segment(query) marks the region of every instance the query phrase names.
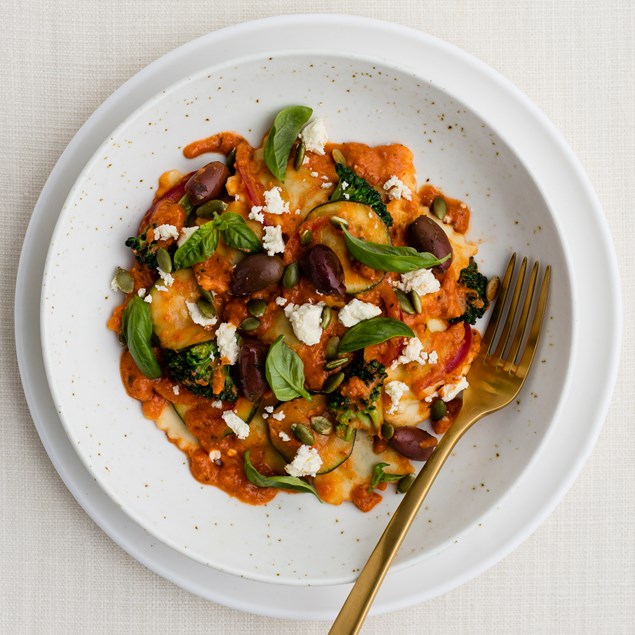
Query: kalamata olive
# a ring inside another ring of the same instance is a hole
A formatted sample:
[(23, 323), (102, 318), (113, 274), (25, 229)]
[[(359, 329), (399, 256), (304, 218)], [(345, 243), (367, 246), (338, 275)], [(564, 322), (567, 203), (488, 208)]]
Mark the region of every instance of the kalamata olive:
[(418, 461), (425, 461), (430, 457), (437, 443), (436, 438), (420, 428), (408, 426), (396, 427), (393, 435), (390, 439), (390, 445), (397, 451), (407, 458)]
[(237, 295), (248, 295), (280, 281), (284, 271), (284, 265), (282, 259), (277, 256), (269, 256), (263, 253), (259, 253), (248, 256), (239, 262), (234, 269), (231, 290), (232, 294)]
[(450, 258), (440, 265), (433, 268), (434, 273), (440, 273), (445, 271), (449, 268), (452, 258), (452, 249), (448, 237), (439, 224), (427, 216), (420, 216), (407, 227), (407, 240), (410, 246), (421, 252), (428, 252), (440, 259), (450, 253)]
[(226, 181), (230, 174), (225, 164), (217, 161), (208, 164), (196, 172), (187, 182), (185, 186), (185, 191), (193, 205), (198, 205), (217, 198), (222, 192)]
[(268, 348), (264, 343), (257, 340), (244, 340), (240, 350), (238, 363), (239, 369), (239, 382), (244, 396), (250, 401), (254, 401), (260, 398), (266, 390), (265, 368), (265, 364)]
[(345, 287), (343, 282), (344, 276), (342, 264), (333, 250), (327, 246), (322, 244), (318, 244), (308, 249), (302, 261), (301, 266), (304, 274), (313, 284), (319, 292), (326, 293), (336, 293), (340, 295), (345, 295)]

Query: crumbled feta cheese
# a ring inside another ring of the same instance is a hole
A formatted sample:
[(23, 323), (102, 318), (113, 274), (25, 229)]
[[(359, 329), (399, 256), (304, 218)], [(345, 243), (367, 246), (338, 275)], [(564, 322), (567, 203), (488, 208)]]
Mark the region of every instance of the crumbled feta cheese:
[(322, 335), (321, 319), (324, 303), (321, 302), (317, 304), (306, 303), (301, 305), (297, 305), (292, 303), (285, 307), (284, 312), (291, 323), (294, 333), (299, 340), (308, 345), (314, 345), (319, 343)]
[(432, 351), (428, 354), (428, 358), (427, 363), (433, 365), (438, 363), (438, 354), (436, 351)]
[(322, 175), (320, 178), (324, 181), (328, 181), (329, 179), (329, 177), (325, 175)]
[(177, 229), (174, 225), (167, 224), (163, 224), (153, 228), (153, 241), (166, 240), (170, 238), (177, 240), (179, 237), (179, 233)]
[(393, 414), (397, 412), (400, 400), (404, 393), (409, 390), (408, 385), (399, 381), (392, 381), (385, 384), (384, 388), (386, 395), (388, 395), (391, 400), (391, 404), (386, 414)]
[(275, 303), (279, 306), (284, 307), (288, 302), (289, 301), (285, 298), (281, 296), (278, 296), (275, 301)]
[(447, 384), (440, 389), (440, 395), (444, 402), (448, 402), (455, 398), (458, 394), (469, 387), (469, 384), (464, 376), (458, 383), (454, 384)]
[(285, 201), (281, 196), (281, 187), (275, 186), (264, 193), (265, 204), (264, 209), (267, 213), (278, 215), (289, 212), (289, 203)]
[(409, 338), (405, 348), (402, 353), (392, 365), (391, 368), (395, 368), (401, 364), (406, 364), (412, 362), (416, 362), (423, 365), (429, 361), (427, 352), (423, 350), (423, 344), (419, 338), (415, 336), (416, 337)]
[(285, 416), (284, 410), (274, 414), (272, 414), (272, 418), (278, 421), (280, 421), (284, 420)]
[(249, 219), (256, 221), (262, 224), (264, 223), (265, 219), (263, 212), (262, 213), (263, 207), (261, 206), (252, 206), (252, 207), (248, 215)]
[(284, 442), (289, 442), (291, 439), (289, 435), (285, 432), (281, 430), (278, 434), (279, 438)]
[(230, 323), (222, 323), (218, 328), (216, 334), (216, 338), (220, 355), (230, 365), (235, 364), (238, 358), (239, 352), (239, 347), (236, 338), (236, 326)]
[(149, 294), (144, 297), (144, 302), (151, 304), (153, 299), (151, 295), (150, 296)]
[(341, 187), (342, 191), (345, 191), (349, 186), (348, 182), (344, 181), (341, 181)]
[(264, 410), (268, 413), (270, 414), (273, 413), (274, 409), (274, 406), (265, 406)]
[[(344, 193), (343, 195), (344, 199), (348, 200), (350, 199), (350, 195), (348, 193)], [(372, 214), (368, 217), (372, 218)]]
[(316, 178), (320, 176), (318, 172), (316, 171), (312, 171), (310, 174), (311, 177)]
[(330, 182), (324, 182), (326, 183), (322, 183), (321, 188), (322, 189), (328, 189), (334, 185)]
[(291, 463), (285, 466), (285, 471), (290, 475), (295, 477), (308, 476), (315, 476), (322, 465), (322, 460), (316, 449), (306, 445), (301, 445)]
[(307, 152), (313, 152), (320, 155), (324, 155), (326, 151), (324, 147), (328, 140), (328, 137), (324, 120), (320, 118), (315, 119), (305, 126), (299, 136), (303, 139), (305, 146)]
[(221, 453), (219, 450), (215, 449), (209, 452), (209, 457), (212, 462), (215, 462), (221, 459)]
[(248, 438), (250, 430), (249, 425), (232, 411), (228, 410), (222, 413), (222, 417), (227, 425), (236, 435), (240, 439)]
[(174, 395), (179, 395), (180, 391), (180, 389), (179, 385), (174, 385), (172, 388)]
[(435, 391), (426, 397), (425, 398), (425, 402), (428, 403), (432, 402), (433, 400), (439, 396), (437, 391)]
[(180, 247), (199, 229), (198, 225), (190, 227), (184, 227), (182, 228), (180, 236), (177, 241), (177, 246)]
[(223, 404), (221, 400), (217, 400), (211, 403), (212, 407), (216, 409), (221, 409), (223, 406)]
[(146, 292), (146, 288), (142, 288), (138, 289), (137, 293), (140, 298), (142, 298), (145, 296)]
[(401, 274), (401, 280), (392, 284), (397, 288), (401, 290), (405, 293), (409, 293), (414, 290), (421, 296), (436, 292), (440, 289), (440, 284), (430, 269), (421, 268), (413, 271)]
[(165, 284), (166, 287), (171, 287), (174, 282), (174, 280), (173, 276), (169, 273), (165, 272), (159, 267), (157, 267), (157, 271), (159, 275)]
[(392, 200), (398, 200), (403, 198), (411, 202), (412, 198), (412, 193), (409, 187), (396, 176), (392, 175), (389, 180), (384, 183), (383, 188), (387, 193), (389, 198)]
[(155, 289), (158, 291), (163, 292), (168, 291), (168, 287), (164, 285), (155, 285)]
[(280, 226), (269, 226), (264, 228), (263, 242), (263, 246), (269, 256), (272, 256), (277, 253), (283, 253), (285, 250), (285, 244), (282, 235), (282, 230)]
[(205, 327), (211, 326), (215, 325), (217, 321), (217, 317), (206, 317), (200, 310), (197, 304), (194, 302), (185, 301), (190, 316), (193, 322), (198, 325)]
[(350, 327), (362, 321), (381, 315), (381, 309), (372, 303), (364, 302), (357, 299), (353, 299), (344, 307), (339, 312), (339, 320), (345, 327)]
[(262, 417), (264, 420), (268, 419), (270, 415), (266, 413), (264, 413), (263, 412)]

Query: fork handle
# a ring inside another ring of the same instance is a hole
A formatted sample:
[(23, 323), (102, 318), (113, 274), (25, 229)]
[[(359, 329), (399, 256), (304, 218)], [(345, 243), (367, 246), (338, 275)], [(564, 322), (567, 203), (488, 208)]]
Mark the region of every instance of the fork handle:
[(425, 498), (444, 463), (464, 433), (475, 421), (474, 417), (462, 411), (442, 438), (431, 456), (420, 471), (392, 517), (349, 594), (330, 630), (328, 635), (354, 635), (358, 634), (377, 593), (392, 562)]

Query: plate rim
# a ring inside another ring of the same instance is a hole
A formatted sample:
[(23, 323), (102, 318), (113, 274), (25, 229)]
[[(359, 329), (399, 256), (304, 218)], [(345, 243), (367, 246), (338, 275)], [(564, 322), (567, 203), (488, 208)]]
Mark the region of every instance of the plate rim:
[[(34, 213), (26, 233), (24, 247), (21, 255), (16, 288), (16, 342), (18, 346), (18, 359), (26, 395), (32, 414), (37, 410), (33, 394), (29, 395), (28, 382), (24, 381), (28, 377), (23, 339), (26, 334), (21, 331), (20, 309), (24, 303), (23, 283), (28, 267), (27, 246), (32, 239), (37, 211), (41, 208), (44, 194), (62, 169), (63, 161), (67, 161), (69, 157), (88, 133), (89, 124), (103, 114), (122, 93), (122, 89), (144, 81), (168, 56), (174, 61), (188, 52), (211, 42), (252, 31), (262, 31), (267, 28), (293, 25), (297, 28), (302, 27), (312, 28), (311, 22), (317, 19), (325, 23), (347, 23), (363, 29), (371, 27), (429, 42), (440, 48), (449, 50), (491, 75), (508, 90), (520, 97), (523, 104), (537, 116), (566, 157), (596, 216), (595, 220), (599, 221), (601, 237), (605, 247), (609, 248), (607, 255), (613, 266), (613, 270), (617, 274), (616, 258), (610, 251), (611, 246), (608, 228), (604, 223), (599, 202), (581, 166), (571, 150), (543, 113), (512, 84), (489, 67), (452, 45), (410, 28), (369, 19), (349, 16), (334, 16), (319, 14), (275, 17), (237, 25), (203, 36), (184, 45), (153, 62), (126, 82), (102, 104), (81, 128), (62, 155), (52, 172), (35, 207)], [(436, 595), (465, 581), (493, 564), (519, 544), (541, 523), (560, 500), (579, 472), (593, 446), (601, 428), (617, 373), (617, 365), (622, 317), (620, 305), (619, 280), (616, 276), (611, 276), (610, 294), (613, 300), (614, 316), (612, 345), (608, 356), (613, 362), (605, 385), (603, 398), (597, 409), (599, 413), (583, 448), (566, 480), (560, 484), (557, 495), (552, 498), (535, 520), (534, 524), (518, 535), (509, 547), (498, 551), (478, 570), (469, 574), (465, 579), (456, 581), (447, 588), (441, 588)], [(85, 506), (69, 483), (64, 479), (63, 466), (58, 467), (47, 443), (49, 439), (40, 421), (34, 416), (36, 426), (51, 459), (70, 490), (86, 510)], [(399, 606), (389, 605), (391, 610), (411, 603), (411, 597)], [(129, 551), (137, 559), (143, 561), (139, 556)], [(124, 545), (111, 535), (124, 549)], [(280, 613), (266, 613), (280, 616)], [(150, 569), (155, 568), (144, 562)], [(169, 575), (161, 574), (171, 579)], [(414, 601), (421, 601), (420, 597)]]

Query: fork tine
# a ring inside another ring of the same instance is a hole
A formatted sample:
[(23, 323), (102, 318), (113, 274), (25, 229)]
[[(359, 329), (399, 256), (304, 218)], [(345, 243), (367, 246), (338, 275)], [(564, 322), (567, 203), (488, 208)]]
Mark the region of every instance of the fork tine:
[(511, 301), (501, 336), (494, 352), (492, 355), (495, 359), (495, 363), (498, 363), (502, 357), (508, 343), (510, 334), (515, 320), (518, 305), (524, 281), (527, 264), (526, 256), (522, 261)]
[(535, 289), (539, 265), (537, 261), (533, 266), (531, 272), (526, 295), (521, 314), (511, 346), (507, 355), (507, 360), (503, 370), (508, 371), (514, 364), (519, 352), (527, 325), (532, 302)]
[(524, 379), (529, 371), (537, 346), (543, 323), (549, 292), (551, 272), (551, 266), (547, 266), (544, 274), (537, 305), (532, 324), (522, 357), (519, 363), (516, 371), (516, 375)]
[(515, 266), (516, 258), (516, 253), (513, 253), (510, 259), (500, 287), (499, 294), (492, 311), (488, 325), (482, 339), (482, 351), (487, 354), (493, 343), (495, 334), (501, 317), (502, 311), (506, 301), (510, 283)]

